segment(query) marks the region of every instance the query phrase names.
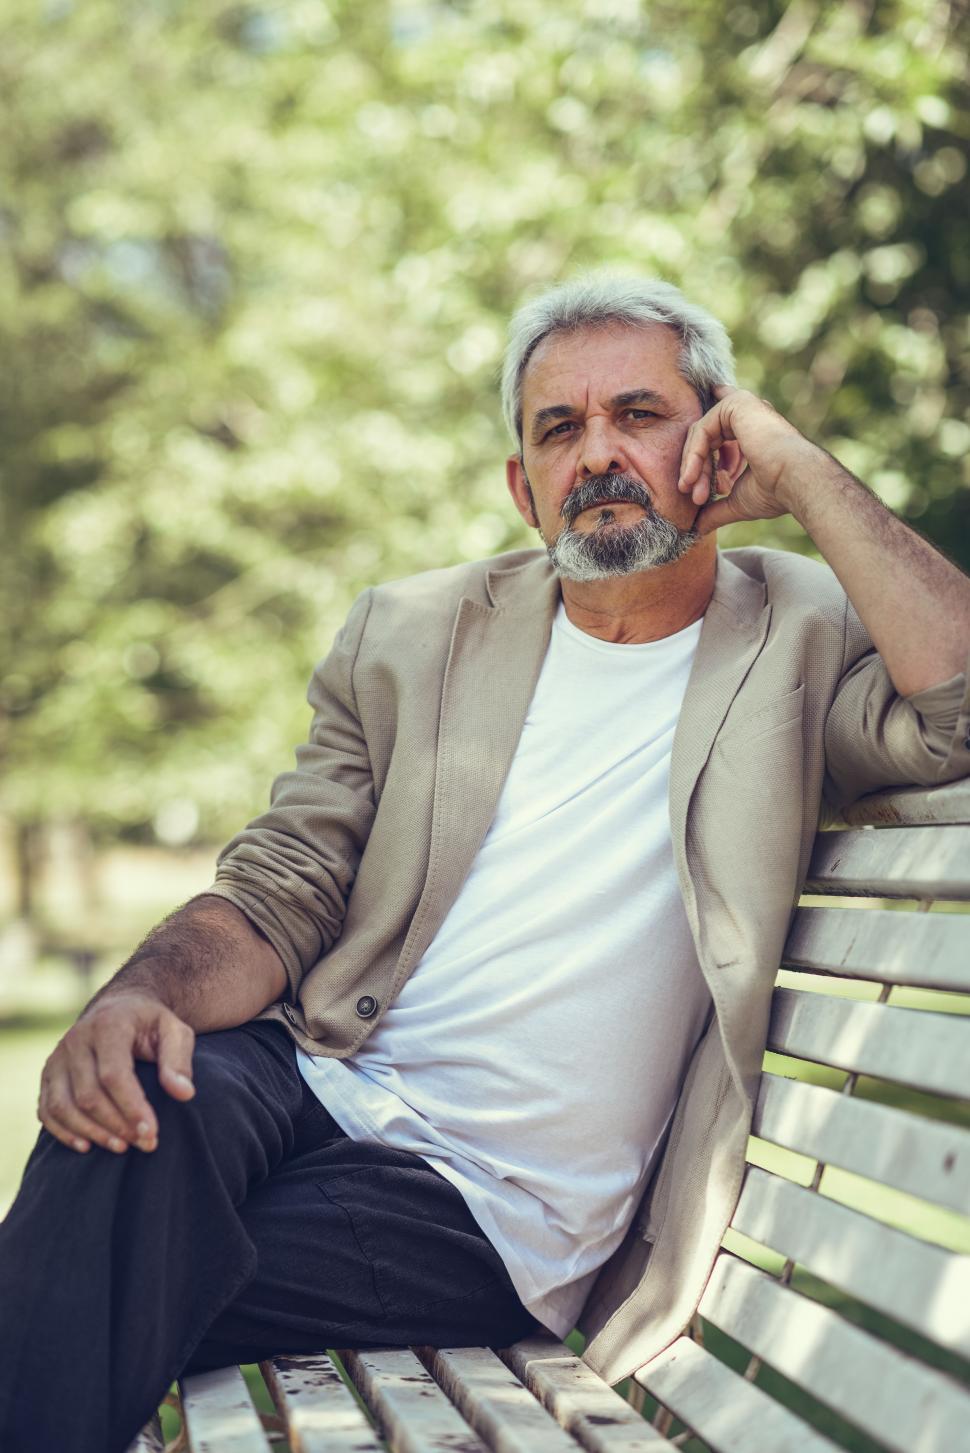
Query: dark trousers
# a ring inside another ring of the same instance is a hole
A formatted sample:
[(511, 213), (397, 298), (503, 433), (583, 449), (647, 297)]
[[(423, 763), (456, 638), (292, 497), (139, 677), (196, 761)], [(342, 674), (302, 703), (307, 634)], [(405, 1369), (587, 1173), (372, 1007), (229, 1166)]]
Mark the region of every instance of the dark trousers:
[(179, 1104), (159, 1088), (154, 1065), (136, 1067), (160, 1122), (155, 1152), (70, 1151), (43, 1130), (26, 1168), (19, 1194), (0, 1230), (0, 1450), (12, 1453), (122, 1453), (179, 1373), (330, 1347), (508, 1345), (539, 1326), (522, 1305), (498, 1254), (478, 1226), (457, 1189), (417, 1155), (347, 1137), (301, 1079), (289, 1035), (280, 1025), (263, 1021), (198, 1038), (194, 1060), (195, 1098)]

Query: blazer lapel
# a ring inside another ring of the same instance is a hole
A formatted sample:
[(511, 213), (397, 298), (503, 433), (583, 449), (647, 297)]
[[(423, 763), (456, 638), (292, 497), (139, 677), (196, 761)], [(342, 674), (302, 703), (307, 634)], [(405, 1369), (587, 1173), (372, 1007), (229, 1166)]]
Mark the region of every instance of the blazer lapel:
[(489, 572), (486, 584), (491, 604), (462, 597), (455, 620), (442, 690), (428, 874), (399, 966), (399, 973), (408, 974), (426, 950), (458, 894), (491, 823), (519, 738), (548, 646), (554, 614), (560, 598), (559, 583), (544, 553), (523, 566)]
[(719, 551), (714, 593), (706, 611), (672, 747), (670, 786), (670, 819), (675, 857), (682, 870), (682, 881), (687, 880), (686, 851), (686, 827), (690, 798), (729, 707), (762, 648), (767, 635), (772, 606), (765, 603), (765, 587), (746, 574)]

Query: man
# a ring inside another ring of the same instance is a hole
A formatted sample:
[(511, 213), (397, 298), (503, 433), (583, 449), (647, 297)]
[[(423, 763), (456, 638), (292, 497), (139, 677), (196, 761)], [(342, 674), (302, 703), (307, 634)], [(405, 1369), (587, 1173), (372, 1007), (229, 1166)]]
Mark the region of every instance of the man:
[[(775, 971), (820, 815), (884, 784), (945, 782), (970, 772), (966, 655), (970, 641), (970, 581), (762, 400), (734, 387), (730, 347), (719, 323), (662, 282), (592, 278), (563, 286), (526, 305), (513, 321), (502, 389), (517, 448), (507, 465), (510, 494), (546, 546), (365, 591), (312, 680), (310, 739), (274, 786), (272, 807), (222, 850), (215, 884), (158, 928), (67, 1033), (45, 1066), (38, 1114), (45, 1124), (2, 1238), (3, 1289), (13, 1338), (0, 1417), (5, 1449), (122, 1449), (178, 1371), (330, 1345), (507, 1343), (541, 1323), (562, 1336), (579, 1320), (590, 1365), (615, 1382), (674, 1339), (696, 1307), (739, 1189)], [(829, 565), (757, 547), (717, 553), (719, 525), (788, 513), (801, 521)], [(54, 1362), (67, 1417), (37, 1391)]]

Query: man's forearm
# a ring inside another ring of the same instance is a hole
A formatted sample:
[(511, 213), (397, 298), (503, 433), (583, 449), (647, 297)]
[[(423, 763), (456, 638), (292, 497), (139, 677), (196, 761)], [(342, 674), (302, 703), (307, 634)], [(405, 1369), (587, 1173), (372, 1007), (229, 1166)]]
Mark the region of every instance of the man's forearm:
[(87, 1009), (110, 995), (126, 992), (146, 993), (156, 998), (198, 1033), (233, 1027), (248, 1021), (270, 1004), (282, 997), (287, 987), (287, 975), (278, 954), (241, 911), (226, 900), (211, 894), (192, 899), (154, 929), (132, 956), (92, 1000)]
[(898, 693), (909, 696), (966, 670), (970, 644), (970, 579), (882, 504), (865, 486), (822, 449), (812, 446), (794, 458), (790, 477), (779, 484), (778, 493), (835, 572), (882, 658)]
[[(897, 692), (906, 697), (965, 672), (970, 651), (970, 579), (898, 518), (831, 455), (804, 437), (765, 400), (727, 384), (714, 387), (715, 405), (689, 427), (683, 449), (678, 487), (699, 506), (694, 525), (700, 536), (737, 521), (775, 518), (788, 511), (802, 524), (839, 580), (884, 662)], [(714, 458), (719, 498), (709, 499), (708, 475)]]

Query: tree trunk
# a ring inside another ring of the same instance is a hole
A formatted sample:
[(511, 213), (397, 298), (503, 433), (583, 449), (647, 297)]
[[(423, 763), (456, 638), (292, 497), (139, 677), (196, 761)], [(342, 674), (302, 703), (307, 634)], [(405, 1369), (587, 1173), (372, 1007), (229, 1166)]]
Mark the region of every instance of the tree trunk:
[(37, 834), (37, 827), (36, 823), (17, 821), (15, 829), (16, 918), (32, 923), (35, 903), (35, 881)]

